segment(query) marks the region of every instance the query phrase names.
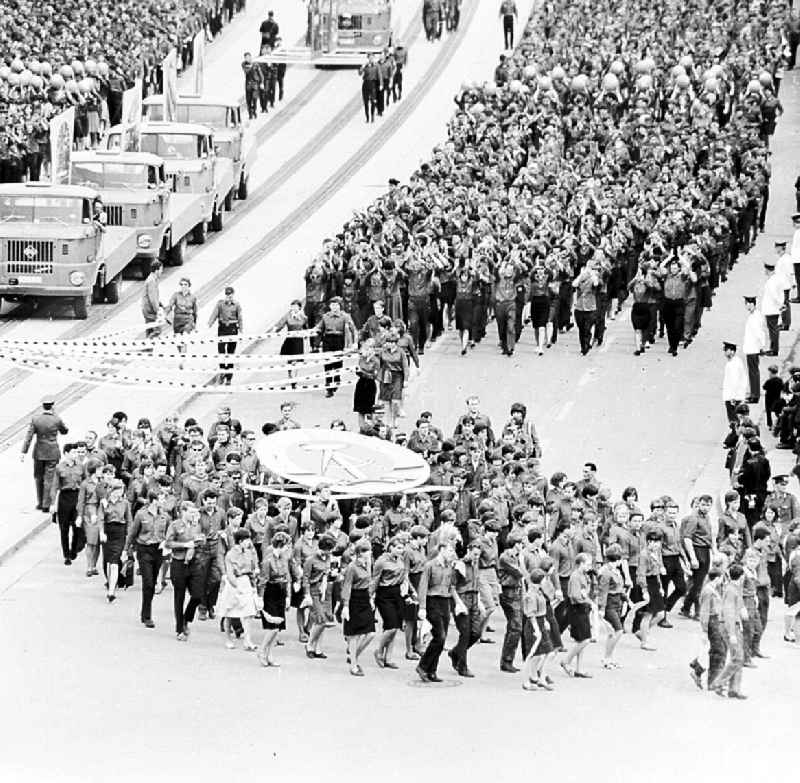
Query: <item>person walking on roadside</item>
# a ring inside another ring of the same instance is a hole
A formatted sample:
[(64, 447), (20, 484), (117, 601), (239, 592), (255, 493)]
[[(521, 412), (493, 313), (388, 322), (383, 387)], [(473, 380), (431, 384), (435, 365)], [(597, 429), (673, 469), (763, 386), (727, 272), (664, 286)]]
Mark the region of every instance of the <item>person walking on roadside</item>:
[(779, 352), (779, 343), (780, 331), (779, 320), (784, 307), (784, 286), (782, 278), (776, 274), (776, 265), (772, 259), (764, 263), (766, 278), (761, 298), (761, 309), (766, 321), (769, 338), (769, 349), (766, 355), (777, 356)]
[[(209, 328), (217, 322), (217, 332), (219, 337), (228, 337), (239, 335), (243, 330), (243, 318), (241, 305), (234, 298), (234, 288), (226, 285), (224, 298), (217, 302), (208, 322)], [(232, 355), (236, 352), (238, 341), (234, 339), (230, 340), (221, 340), (218, 344), (218, 354), (223, 355)], [(230, 385), (233, 377), (233, 363), (220, 362), (220, 381), (226, 385)]]
[(518, 17), (518, 11), (514, 0), (502, 0), (500, 7), (499, 15), (502, 20), (504, 47), (507, 51), (513, 49), (514, 41), (514, 26), (515, 18)]
[(734, 343), (724, 342), (723, 349), (726, 360), (724, 371), (722, 389), (722, 396), (728, 420), (732, 425), (737, 422), (736, 411), (737, 406), (746, 399), (748, 392), (748, 380), (743, 363), (740, 357), (736, 355), (737, 347)]
[(691, 610), (695, 607), (699, 608), (699, 598), (710, 566), (713, 541), (711, 524), (709, 518), (709, 514), (713, 501), (710, 495), (703, 495), (698, 498), (696, 510), (682, 520), (680, 533), (684, 549), (688, 556), (691, 572), (691, 583), (686, 595), (680, 614), (683, 618), (692, 619)]
[[(50, 512), (55, 515), (59, 527), (61, 546), (65, 565), (71, 565), (84, 545), (83, 531), (76, 526), (79, 491), (83, 478), (84, 468), (79, 456), (79, 444), (67, 444), (64, 448), (64, 457), (55, 468), (51, 491)], [(85, 453), (85, 444), (81, 443), (82, 449)]]
[(381, 68), (375, 60), (375, 55), (370, 53), (367, 58), (367, 62), (359, 67), (359, 74), (362, 79), (362, 99), (367, 123), (374, 122), (376, 112), (378, 108), (378, 95), (383, 89), (381, 73)]
[(61, 455), (57, 439), (58, 434), (67, 435), (68, 428), (54, 410), (55, 400), (54, 395), (48, 394), (41, 399), (42, 411), (33, 416), (23, 442), (20, 461), (24, 462), (27, 453), (34, 438), (35, 442), (33, 447), (34, 477), (37, 501), (36, 509), (47, 512), (50, 506), (51, 489), (56, 466)]
[(748, 315), (746, 319), (742, 346), (746, 358), (749, 386), (749, 394), (745, 402), (752, 403), (758, 403), (760, 399), (761, 384), (760, 379), (760, 356), (767, 348), (767, 338), (765, 322), (763, 316), (756, 306), (756, 297), (746, 296), (744, 300)]
[[(156, 259), (150, 266), (150, 271), (146, 279), (142, 296), (142, 314), (146, 325), (154, 323), (163, 317), (164, 307), (160, 299), (159, 288), (159, 282), (163, 269), (162, 263)], [(160, 335), (160, 327), (148, 327), (146, 331), (146, 338), (153, 339)]]
[(741, 699), (747, 698), (741, 692), (741, 682), (744, 657), (743, 626), (743, 617), (746, 613), (742, 596), (743, 566), (733, 563), (728, 572), (729, 580), (723, 591), (721, 611), (721, 621), (726, 642), (728, 660), (721, 672), (713, 678), (709, 677), (708, 689), (720, 696), (724, 696), (726, 686), (728, 698)]

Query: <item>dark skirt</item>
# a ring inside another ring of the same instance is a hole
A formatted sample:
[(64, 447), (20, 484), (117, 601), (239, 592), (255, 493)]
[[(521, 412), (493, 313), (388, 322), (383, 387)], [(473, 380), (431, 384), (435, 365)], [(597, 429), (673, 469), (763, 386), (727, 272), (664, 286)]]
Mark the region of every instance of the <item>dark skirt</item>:
[(648, 576), (646, 580), (649, 597), (649, 603), (644, 609), (645, 612), (653, 615), (657, 614), (665, 609), (665, 605), (659, 577), (655, 575), (653, 576)]
[(296, 355), (303, 354), (304, 352), (303, 338), (295, 337), (286, 337), (283, 342), (280, 351), (280, 355)]
[(570, 634), (573, 640), (579, 643), (587, 640), (591, 638), (591, 632), (590, 615), (591, 607), (587, 604), (572, 604), (569, 608), (569, 624)]
[(193, 332), (195, 328), (195, 320), (190, 316), (185, 316), (176, 314), (173, 319), (173, 334), (181, 334)]
[(375, 631), (375, 623), (374, 612), (370, 603), (368, 589), (353, 589), (351, 593), (348, 605), (350, 617), (343, 625), (344, 637), (364, 635)]
[(375, 602), (376, 606), (381, 618), (384, 631), (402, 628), (405, 603), (400, 591), (400, 585), (395, 586), (378, 587), (376, 591)]
[(302, 587), (298, 590), (292, 589), (290, 604), (291, 607), (299, 609), (301, 605), (304, 598), (304, 592)]
[(540, 640), (533, 654), (536, 655), (544, 655), (553, 652), (554, 648), (549, 628), (545, 630), (545, 623), (547, 619), (546, 615), (535, 617), (541, 636)]
[[(286, 584), (275, 582), (268, 582), (265, 586), (263, 599), (264, 603), (263, 613), (261, 617), (262, 629), (282, 630), (286, 629), (285, 614), (287, 587)], [(273, 618), (281, 618), (281, 622), (274, 622), (265, 618), (265, 614)]]
[(471, 299), (456, 299), (455, 304), (455, 315), (456, 329), (460, 331), (471, 331), (473, 324), (473, 300)]
[(784, 599), (786, 606), (792, 606), (800, 602), (800, 588), (791, 576), (791, 572), (787, 570), (788, 579), (786, 580), (784, 593), (785, 597)]
[(402, 400), (403, 384), (404, 377), (402, 372), (391, 372), (391, 381), (388, 383), (381, 383), (380, 388), (380, 400), (388, 402), (395, 400)]
[(328, 626), (334, 626), (335, 622), (332, 607), (332, 585), (326, 592), (324, 599), (323, 599), (319, 590), (316, 586), (311, 588), (311, 595), (312, 603), (310, 615), (310, 619), (312, 624)]
[(545, 295), (540, 295), (531, 297), (531, 309), (530, 313), (531, 321), (531, 325), (535, 328), (542, 328), (546, 326), (550, 313), (550, 305), (549, 298)]
[(640, 331), (644, 331), (648, 329), (650, 324), (650, 305), (645, 302), (635, 302), (632, 307), (631, 314), (631, 322), (634, 330)]
[(127, 524), (112, 523), (108, 523), (104, 526), (107, 538), (106, 542), (102, 545), (103, 557), (105, 565), (119, 565), (121, 561), (121, 556), (125, 542), (127, 528)]
[(611, 626), (614, 631), (621, 631), (623, 628), (621, 617), (623, 598), (622, 594), (609, 594), (607, 600), (604, 616), (604, 618)]
[(455, 280), (449, 280), (442, 283), (440, 297), (443, 304), (450, 304), (455, 303), (457, 291), (457, 285)]
[(377, 391), (377, 386), (374, 379), (363, 376), (359, 376), (354, 389), (353, 407), (353, 411), (359, 414), (366, 415), (373, 413)]

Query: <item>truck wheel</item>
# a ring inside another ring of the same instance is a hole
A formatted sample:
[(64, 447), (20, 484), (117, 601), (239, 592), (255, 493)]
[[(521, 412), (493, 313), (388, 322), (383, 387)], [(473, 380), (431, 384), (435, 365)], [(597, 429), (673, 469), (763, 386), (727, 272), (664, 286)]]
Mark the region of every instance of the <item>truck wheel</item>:
[(223, 228), (224, 222), (224, 214), (222, 206), (221, 206), (212, 213), (211, 224), (211, 229), (216, 232), (220, 232)]
[(84, 320), (88, 317), (88, 310), (91, 299), (91, 293), (88, 293), (82, 296), (76, 297), (73, 300), (73, 308), (75, 319)]
[(181, 238), (178, 243), (170, 248), (167, 255), (167, 263), (171, 266), (182, 266), (185, 260), (186, 238)]
[(238, 200), (246, 200), (248, 197), (248, 180), (243, 176), (241, 179), (238, 189)]
[(206, 243), (207, 231), (206, 221), (202, 221), (196, 225), (193, 231), (193, 243), (200, 245)]
[(105, 302), (109, 304), (116, 304), (119, 302), (120, 282), (120, 277), (118, 276), (107, 283), (104, 287), (103, 294)]
[(226, 196), (224, 200), (224, 207), (226, 211), (231, 211), (233, 207), (233, 188)]

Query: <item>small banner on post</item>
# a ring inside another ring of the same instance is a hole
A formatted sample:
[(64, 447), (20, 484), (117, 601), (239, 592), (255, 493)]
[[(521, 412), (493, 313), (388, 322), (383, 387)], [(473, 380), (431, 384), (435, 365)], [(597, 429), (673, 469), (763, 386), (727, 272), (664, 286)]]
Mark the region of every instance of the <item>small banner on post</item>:
[(164, 105), (164, 120), (168, 122), (177, 122), (178, 80), (177, 51), (173, 48), (162, 62), (163, 97)]
[(53, 184), (70, 184), (71, 176), (71, 153), (73, 144), (75, 113), (74, 106), (50, 119), (50, 144), (51, 180)]
[(205, 48), (206, 39), (205, 38), (205, 30), (201, 29), (194, 37), (193, 42), (194, 89), (195, 95), (202, 95), (204, 84), (204, 70)]
[(121, 151), (137, 151), (139, 147), (139, 132), (142, 115), (142, 80), (137, 78), (133, 87), (123, 92), (122, 105)]

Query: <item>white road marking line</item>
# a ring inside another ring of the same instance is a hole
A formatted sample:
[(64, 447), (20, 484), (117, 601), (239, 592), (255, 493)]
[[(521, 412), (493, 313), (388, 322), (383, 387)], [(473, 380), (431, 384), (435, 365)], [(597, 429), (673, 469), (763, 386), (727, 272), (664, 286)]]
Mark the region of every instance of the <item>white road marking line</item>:
[(565, 419), (571, 410), (574, 405), (574, 401), (569, 400), (565, 403), (558, 412), (555, 417), (555, 421), (561, 421)]

